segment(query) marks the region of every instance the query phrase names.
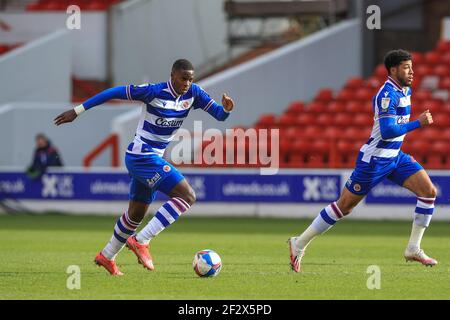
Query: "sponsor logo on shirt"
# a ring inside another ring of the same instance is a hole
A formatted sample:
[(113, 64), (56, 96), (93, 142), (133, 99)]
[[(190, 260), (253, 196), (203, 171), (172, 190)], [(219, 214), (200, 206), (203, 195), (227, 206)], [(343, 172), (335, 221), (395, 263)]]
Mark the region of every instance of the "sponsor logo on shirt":
[(182, 125), (183, 121), (184, 120), (171, 120), (169, 121), (164, 118), (157, 118), (155, 122), (156, 125), (163, 127), (179, 127)]

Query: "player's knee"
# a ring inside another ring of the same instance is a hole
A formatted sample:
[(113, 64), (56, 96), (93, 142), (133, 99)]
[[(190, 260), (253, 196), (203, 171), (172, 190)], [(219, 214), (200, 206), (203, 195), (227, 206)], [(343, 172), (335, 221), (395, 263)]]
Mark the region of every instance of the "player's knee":
[(188, 188), (190, 189), (185, 193), (184, 197), (183, 197), (186, 202), (191, 206), (196, 202), (196, 196), (195, 192), (192, 188)]
[(429, 198), (436, 198), (437, 194), (437, 188), (433, 185), (432, 185), (428, 188), (426, 197)]

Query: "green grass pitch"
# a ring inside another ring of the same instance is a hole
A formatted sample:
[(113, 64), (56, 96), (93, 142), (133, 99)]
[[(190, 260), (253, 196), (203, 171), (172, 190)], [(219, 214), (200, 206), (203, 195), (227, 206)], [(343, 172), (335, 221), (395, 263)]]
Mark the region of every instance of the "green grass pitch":
[[(450, 223), (433, 221), (426, 233), (422, 244), (428, 253), (440, 262), (433, 268), (403, 261), (403, 252), (409, 236), (411, 222), (342, 221), (326, 234), (316, 239), (308, 249), (302, 265), (302, 273), (294, 275), (288, 264), (289, 258), (286, 240), (289, 236), (299, 234), (307, 225), (310, 220), (239, 218), (196, 218), (184, 217), (162, 233), (151, 244), (156, 270), (151, 272), (138, 265), (133, 254), (125, 248), (116, 260), (120, 268), (126, 275), (122, 277), (110, 277), (105, 270), (94, 265), (93, 258), (109, 239), (116, 217), (47, 215), (39, 216), (20, 215), (16, 216), (0, 215), (0, 299), (208, 299), (450, 299), (450, 265)], [(216, 250), (221, 256), (224, 265), (221, 272), (216, 278), (200, 278), (195, 275), (191, 264), (195, 252), (206, 248)], [(78, 265), (81, 271), (81, 289), (68, 290), (66, 284), (69, 275), (66, 268), (71, 265)], [(373, 275), (366, 270), (370, 265), (378, 265), (381, 271), (381, 289), (367, 289), (367, 280)]]

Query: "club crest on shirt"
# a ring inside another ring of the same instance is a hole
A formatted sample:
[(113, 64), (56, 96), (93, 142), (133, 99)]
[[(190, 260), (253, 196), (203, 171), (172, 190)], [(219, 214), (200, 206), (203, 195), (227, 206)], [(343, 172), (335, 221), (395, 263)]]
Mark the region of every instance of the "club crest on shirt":
[(189, 107), (189, 102), (188, 101), (184, 101), (182, 104), (183, 109), (188, 109)]
[(360, 184), (354, 184), (353, 189), (355, 189), (353, 190), (357, 192), (361, 191), (361, 187)]
[(164, 165), (163, 167), (163, 171), (165, 172), (169, 172), (171, 169), (172, 168), (168, 165)]
[(384, 110), (388, 109), (390, 101), (390, 98), (382, 98), (381, 101), (381, 108)]

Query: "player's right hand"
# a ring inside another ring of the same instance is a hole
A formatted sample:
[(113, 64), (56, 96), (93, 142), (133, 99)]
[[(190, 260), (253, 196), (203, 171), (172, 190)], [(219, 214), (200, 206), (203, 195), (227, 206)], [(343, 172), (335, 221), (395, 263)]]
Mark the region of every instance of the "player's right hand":
[(77, 117), (77, 115), (74, 109), (70, 109), (70, 110), (64, 112), (57, 116), (54, 120), (54, 125), (55, 123), (58, 127), (61, 124), (71, 122)]
[(419, 116), (418, 120), (419, 120), (422, 127), (428, 125), (432, 124), (433, 123), (433, 119), (431, 114), (428, 109)]

